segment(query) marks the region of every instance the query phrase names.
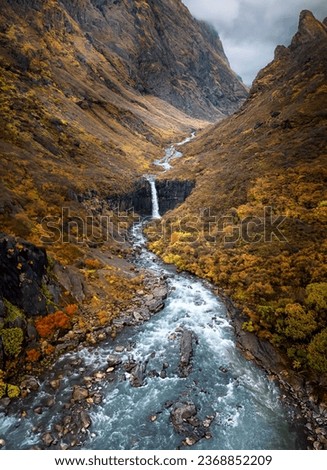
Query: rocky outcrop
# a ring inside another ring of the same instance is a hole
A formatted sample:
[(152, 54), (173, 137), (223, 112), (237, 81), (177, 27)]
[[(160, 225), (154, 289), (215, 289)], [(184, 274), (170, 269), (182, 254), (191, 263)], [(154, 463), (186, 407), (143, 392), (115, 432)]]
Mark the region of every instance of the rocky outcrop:
[[(135, 189), (131, 192), (114, 196), (110, 196), (107, 200), (111, 208), (121, 211), (125, 211), (130, 210), (142, 216), (151, 216), (152, 210), (151, 188), (149, 183), (144, 177), (135, 184)], [(158, 179), (156, 182), (156, 187), (158, 196), (159, 210), (161, 215), (175, 208), (179, 205), (184, 202), (186, 198), (190, 195), (195, 185), (194, 181), (182, 180), (166, 180)]]
[(191, 362), (193, 354), (193, 332), (185, 328), (182, 332), (180, 340), (180, 354), (179, 371), (180, 377), (188, 377), (192, 369), (192, 365)]
[(211, 435), (209, 431), (210, 426), (215, 417), (213, 416), (208, 416), (202, 421), (197, 417), (198, 410), (196, 406), (193, 402), (176, 402), (170, 414), (170, 418), (173, 426), (176, 433), (183, 435), (185, 438), (182, 443), (183, 445), (192, 446), (203, 438), (210, 439)]
[(325, 23), (318, 22), (310, 10), (303, 10), (300, 15), (298, 32), (295, 35), (292, 40), (291, 47), (293, 50), (306, 44), (321, 40), (326, 41), (327, 35), (327, 29)]
[(124, 67), (119, 78), (142, 94), (158, 96), (188, 114), (203, 119), (215, 119), (223, 114), (228, 114), (236, 110), (247, 95), (247, 90), (230, 67), (218, 35), (214, 28), (203, 22), (195, 20), (180, 0), (152, 0), (145, 2), (139, 0), (114, 2), (110, 1), (70, 1), (62, 0), (63, 4), (82, 29), (87, 31), (88, 38), (92, 45), (112, 63), (117, 62)]
[[(12, 237), (1, 234), (0, 239), (0, 297), (6, 298), (8, 301), (17, 306), (30, 316), (34, 316), (44, 314), (46, 310), (46, 300), (44, 296), (40, 294), (43, 276), (45, 275), (48, 263), (45, 251), (25, 241), (17, 240)], [(0, 304), (0, 317), (3, 313), (3, 303)]]

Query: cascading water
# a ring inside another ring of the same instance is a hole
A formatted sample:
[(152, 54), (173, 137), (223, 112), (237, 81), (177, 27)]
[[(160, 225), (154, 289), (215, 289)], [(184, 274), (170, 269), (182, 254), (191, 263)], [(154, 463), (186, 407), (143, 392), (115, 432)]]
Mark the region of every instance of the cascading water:
[(177, 146), (181, 146), (189, 142), (193, 139), (195, 138), (196, 133), (192, 132), (191, 136), (178, 143), (174, 144), (173, 144), (166, 149), (164, 157), (158, 160), (154, 161), (154, 164), (163, 168), (164, 171), (168, 171), (171, 167), (170, 162), (174, 159), (183, 157), (183, 153), (177, 150), (176, 149)]
[(152, 209), (152, 218), (155, 219), (159, 219), (161, 218), (159, 210), (159, 207), (158, 196), (155, 181), (155, 177), (152, 175), (147, 175), (146, 178), (150, 185), (151, 189)]

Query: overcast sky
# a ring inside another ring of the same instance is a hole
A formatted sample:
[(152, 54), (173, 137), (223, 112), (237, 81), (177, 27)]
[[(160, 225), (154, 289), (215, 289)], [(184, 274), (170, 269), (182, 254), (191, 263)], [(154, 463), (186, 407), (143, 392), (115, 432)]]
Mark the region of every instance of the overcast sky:
[(214, 25), (218, 32), (223, 43), (224, 49), (234, 71), (242, 77), (245, 84), (250, 85), (259, 70), (270, 62), (273, 58), (275, 47), (279, 44), (289, 45), (292, 37), (297, 30), (299, 15), (301, 10), (306, 9), (311, 10), (317, 18), (322, 21), (327, 15), (327, 0), (182, 0), (194, 16), (207, 21)]

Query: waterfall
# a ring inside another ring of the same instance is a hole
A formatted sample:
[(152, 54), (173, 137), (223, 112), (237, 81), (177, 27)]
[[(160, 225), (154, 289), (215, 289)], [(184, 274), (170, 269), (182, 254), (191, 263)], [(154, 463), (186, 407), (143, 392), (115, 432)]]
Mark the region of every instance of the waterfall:
[(155, 219), (160, 219), (161, 217), (159, 211), (159, 207), (157, 191), (155, 183), (155, 177), (152, 175), (148, 175), (146, 178), (147, 180), (150, 184), (151, 189), (152, 209), (152, 218)]

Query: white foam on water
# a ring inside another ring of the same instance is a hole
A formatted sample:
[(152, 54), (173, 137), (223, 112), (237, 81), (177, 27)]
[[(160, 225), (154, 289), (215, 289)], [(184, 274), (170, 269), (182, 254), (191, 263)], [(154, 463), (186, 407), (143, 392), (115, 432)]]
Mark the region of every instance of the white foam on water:
[(154, 161), (154, 164), (163, 168), (164, 171), (167, 171), (172, 168), (170, 164), (171, 160), (183, 157), (183, 153), (177, 150), (176, 151), (176, 146), (181, 146), (189, 142), (193, 139), (195, 138), (195, 132), (192, 132), (191, 136), (186, 138), (182, 141), (178, 143), (174, 144), (173, 144), (166, 149), (164, 157), (160, 159)]
[(191, 136), (190, 136), (186, 138), (182, 141), (174, 145), (178, 146), (181, 146), (189, 142), (195, 138), (196, 134), (196, 132), (192, 132)]

